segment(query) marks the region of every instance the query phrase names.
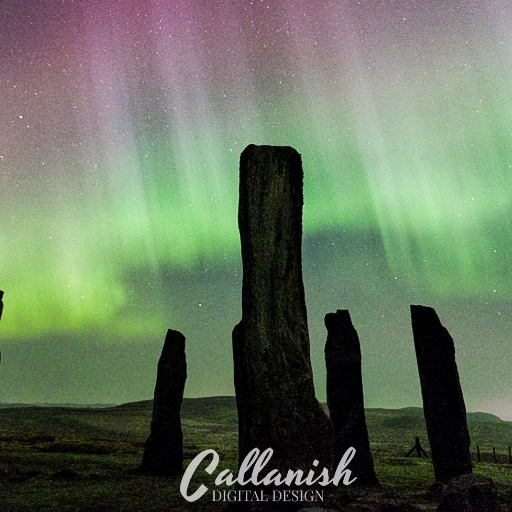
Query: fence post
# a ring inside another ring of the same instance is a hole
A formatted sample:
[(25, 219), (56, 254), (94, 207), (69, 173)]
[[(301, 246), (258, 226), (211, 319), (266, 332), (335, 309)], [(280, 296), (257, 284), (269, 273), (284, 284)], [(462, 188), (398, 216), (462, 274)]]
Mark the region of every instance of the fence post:
[(420, 440), (419, 437), (416, 437), (415, 440), (417, 454), (418, 458), (421, 458), (422, 453), (421, 452)]
[(509, 463), (510, 464), (512, 464), (512, 455), (511, 446), (508, 446)]
[(492, 449), (493, 455), (493, 459), (496, 464), (497, 462), (495, 447), (493, 445)]
[(423, 448), (420, 443), (420, 439), (419, 437), (415, 437), (415, 444), (409, 451), (408, 453), (404, 456), (409, 457), (415, 450), (418, 458), (422, 458), (422, 453), (424, 457), (428, 458), (427, 454)]

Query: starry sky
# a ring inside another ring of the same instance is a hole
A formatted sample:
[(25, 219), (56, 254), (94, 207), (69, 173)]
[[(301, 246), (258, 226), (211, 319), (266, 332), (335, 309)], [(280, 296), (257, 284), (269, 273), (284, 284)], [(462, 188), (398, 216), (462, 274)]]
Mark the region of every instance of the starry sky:
[(291, 145), (301, 153), (305, 176), (303, 267), (317, 396), (325, 401), (324, 315), (337, 309), (348, 309), (361, 340), (366, 407), (422, 406), (408, 309), (411, 303), (434, 307), (455, 341), (460, 376), (468, 410), (483, 410), (511, 420), (512, 242), (512, 4), (505, 0), (179, 0), (4, 0), (0, 5), (0, 287), (5, 292), (0, 331), (0, 402), (117, 403), (152, 398), (158, 357), (168, 328), (179, 329), (187, 338), (188, 375), (186, 397), (234, 394), (230, 333), (241, 316), (241, 263), (237, 216), (239, 156), (248, 144)]

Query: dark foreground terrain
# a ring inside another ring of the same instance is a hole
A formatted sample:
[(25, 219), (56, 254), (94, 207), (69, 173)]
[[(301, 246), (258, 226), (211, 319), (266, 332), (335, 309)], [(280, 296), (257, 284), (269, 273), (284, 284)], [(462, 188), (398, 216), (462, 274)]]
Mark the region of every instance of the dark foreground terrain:
[[(211, 490), (195, 503), (187, 503), (180, 494), (180, 478), (147, 477), (137, 472), (150, 425), (152, 402), (146, 401), (105, 408), (37, 407), (0, 407), (0, 512), (65, 511), (95, 512), (100, 511), (221, 511), (227, 503), (212, 500), (213, 481), (220, 470), (228, 468), (235, 472), (237, 467), (237, 415), (233, 396), (184, 400), (182, 415), (185, 444), (185, 468), (195, 455), (207, 448), (214, 448), (220, 456), (219, 468), (210, 476), (200, 468), (191, 488), (204, 484)], [(357, 511), (437, 511), (439, 497), (430, 486), (435, 482), (430, 459), (405, 456), (419, 435), (423, 447), (429, 452), (422, 410), (413, 408), (398, 410), (371, 409), (366, 412), (377, 476), (382, 484), (380, 488), (361, 490), (346, 486), (323, 501), (303, 506), (315, 512), (326, 510)], [(512, 465), (509, 459), (508, 445), (512, 445), (512, 422), (505, 422), (491, 415), (480, 413), (468, 414), (474, 460), (474, 473), (492, 478), (499, 493), (500, 511), (512, 510)], [(481, 462), (477, 462), (477, 444), (480, 450)], [(265, 510), (281, 510), (276, 506)], [(496, 461), (491, 453), (495, 447)]]

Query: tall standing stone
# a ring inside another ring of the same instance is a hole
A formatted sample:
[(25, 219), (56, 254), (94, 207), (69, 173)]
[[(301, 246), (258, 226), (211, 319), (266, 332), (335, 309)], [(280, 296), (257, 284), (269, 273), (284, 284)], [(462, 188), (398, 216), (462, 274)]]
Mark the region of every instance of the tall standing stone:
[(163, 349), (159, 360), (154, 398), (153, 411), (150, 435), (146, 442), (143, 456), (141, 469), (148, 474), (166, 476), (175, 476), (183, 473), (183, 438), (180, 413), (187, 373), (185, 350), (185, 338), (180, 332), (169, 329), (167, 333)]
[(334, 427), (333, 467), (337, 464), (348, 448), (353, 447), (357, 450), (350, 466), (353, 476), (358, 478), (353, 485), (377, 485), (378, 481), (374, 469), (373, 460), (370, 449), (368, 434), (365, 418), (361, 362), (361, 353), (358, 335), (351, 321), (350, 315), (347, 310), (337, 310), (337, 313), (330, 313), (325, 316), (325, 324), (328, 332), (325, 350), (325, 356), (327, 375), (327, 403), (330, 413), (330, 418)]
[[(4, 304), (2, 299), (3, 299), (4, 292), (0, 290), (0, 320), (2, 315)], [(0, 354), (0, 362), (1, 360), (1, 352)]]
[(422, 394), (424, 414), (431, 450), (435, 475), (437, 480), (443, 483), (454, 477), (472, 472), (470, 449), (470, 439), (467, 424), (466, 411), (455, 358), (455, 350), (453, 340), (447, 330), (441, 323), (434, 309), (418, 305), (411, 305), (412, 326)]
[(242, 320), (233, 330), (233, 351), (236, 395), (239, 421), (239, 456), (241, 461), (254, 448), (275, 450), (268, 469), (278, 469), (286, 474), (289, 469), (311, 469), (313, 460), (318, 459), (321, 467), (329, 466), (332, 441), (332, 426), (315, 396), (311, 364), (307, 317), (302, 276), (301, 250), (303, 194), (303, 173), (300, 155), (293, 148), (249, 145), (241, 154), (238, 218), (243, 266)]

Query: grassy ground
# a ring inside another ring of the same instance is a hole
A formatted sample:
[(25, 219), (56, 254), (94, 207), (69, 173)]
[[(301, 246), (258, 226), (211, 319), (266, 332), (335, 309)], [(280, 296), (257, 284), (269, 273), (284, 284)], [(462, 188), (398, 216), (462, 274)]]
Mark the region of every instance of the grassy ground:
[[(151, 402), (141, 402), (108, 409), (34, 408), (0, 409), (0, 512), (65, 511), (220, 511), (224, 504), (212, 501), (211, 493), (195, 503), (187, 503), (178, 491), (181, 479), (147, 477), (137, 472), (151, 420)], [(418, 510), (435, 510), (436, 502), (425, 492), (435, 480), (430, 459), (405, 458), (405, 454), (414, 443), (414, 438), (419, 435), (426, 450), (428, 446), (421, 411), (412, 408), (402, 411), (368, 411), (368, 422), (377, 475), (382, 485), (380, 489), (361, 491), (350, 488), (342, 489), (332, 502), (351, 510), (374, 510), (368, 503), (381, 500), (396, 503), (413, 500)], [(220, 468), (211, 476), (202, 471), (191, 485), (192, 489), (202, 484), (214, 489), (213, 481), (219, 470), (228, 468), (236, 472), (237, 424), (233, 398), (217, 397), (210, 399), (185, 400), (183, 408), (183, 425), (185, 444), (185, 467), (196, 454), (207, 448), (213, 448), (220, 454)], [(493, 478), (501, 491), (507, 492), (512, 486), (512, 465), (508, 464), (507, 445), (512, 439), (512, 426), (509, 422), (491, 421), (469, 421), (473, 438), (487, 459), (475, 465), (474, 471)], [(497, 447), (501, 462), (493, 464), (490, 451), (492, 445)]]

